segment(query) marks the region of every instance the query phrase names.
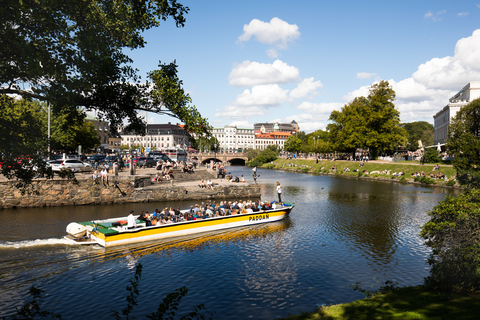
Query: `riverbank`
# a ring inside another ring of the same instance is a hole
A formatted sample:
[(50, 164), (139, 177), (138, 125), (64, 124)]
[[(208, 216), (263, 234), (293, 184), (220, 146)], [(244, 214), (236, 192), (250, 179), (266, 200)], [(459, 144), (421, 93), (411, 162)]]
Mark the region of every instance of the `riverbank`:
[[(155, 182), (151, 181), (157, 171), (153, 169), (139, 169), (135, 175), (131, 175), (127, 172), (120, 172), (116, 174), (109, 174), (107, 180), (94, 183), (91, 174), (84, 174), (80, 173), (76, 175), (76, 181), (64, 179), (57, 177), (49, 180), (40, 178), (34, 180), (24, 193), (15, 186), (16, 182), (0, 178), (0, 208), (43, 207), (50, 207), (107, 204), (135, 203), (161, 201), (170, 201), (249, 198), (255, 199), (260, 197), (260, 187), (255, 184), (230, 182), (225, 179), (216, 179), (214, 171), (204, 168), (197, 168), (194, 174), (184, 173), (179, 170), (174, 171), (174, 179)], [(201, 179), (211, 179), (213, 183), (213, 189), (199, 187)]]
[(355, 320), (386, 319), (477, 319), (480, 308), (480, 296), (471, 294), (446, 293), (446, 292), (431, 291), (422, 286), (414, 286), (395, 289), (387, 293), (379, 293), (370, 298), (358, 300), (348, 303), (329, 306), (321, 306), (316, 310), (312, 312), (306, 312), (299, 315), (292, 315), (282, 319), (284, 320), (317, 320), (321, 319), (338, 320), (357, 319)]
[(307, 159), (285, 159), (279, 158), (274, 161), (264, 164), (262, 168), (303, 173), (320, 174), (351, 178), (375, 180), (416, 184), (431, 185), (445, 187), (456, 188), (460, 187), (455, 178), (456, 172), (452, 165), (444, 165), (426, 164), (422, 165), (417, 163), (407, 162), (369, 161), (365, 162), (338, 160), (333, 161), (329, 160), (325, 160), (319, 161)]

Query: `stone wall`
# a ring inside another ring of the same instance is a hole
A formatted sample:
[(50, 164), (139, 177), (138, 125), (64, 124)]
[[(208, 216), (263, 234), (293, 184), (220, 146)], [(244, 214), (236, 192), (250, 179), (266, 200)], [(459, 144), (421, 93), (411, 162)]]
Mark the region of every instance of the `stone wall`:
[(93, 184), (91, 180), (78, 180), (78, 184), (65, 180), (58, 179), (34, 181), (31, 186), (24, 195), (15, 186), (15, 181), (0, 182), (0, 208), (59, 206), (84, 205), (162, 201), (243, 198), (248, 197), (254, 199), (260, 197), (260, 187), (257, 185), (241, 184), (218, 186), (213, 190), (200, 189), (195, 185), (176, 185), (169, 183), (150, 185), (150, 177), (136, 176), (132, 177), (112, 177), (108, 184)]

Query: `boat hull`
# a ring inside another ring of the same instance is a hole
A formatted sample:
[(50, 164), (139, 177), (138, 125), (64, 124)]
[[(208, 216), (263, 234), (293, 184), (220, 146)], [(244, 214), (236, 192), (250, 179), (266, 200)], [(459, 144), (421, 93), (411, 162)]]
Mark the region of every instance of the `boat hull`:
[(134, 229), (126, 229), (125, 227), (120, 231), (111, 228), (99, 229), (95, 228), (87, 233), (90, 239), (104, 247), (108, 247), (140, 242), (149, 241), (166, 238), (226, 229), (273, 222), (284, 219), (290, 212), (293, 208), (293, 206), (284, 207), (277, 209), (251, 213), (217, 217), (199, 220), (186, 221), (157, 226), (141, 227)]

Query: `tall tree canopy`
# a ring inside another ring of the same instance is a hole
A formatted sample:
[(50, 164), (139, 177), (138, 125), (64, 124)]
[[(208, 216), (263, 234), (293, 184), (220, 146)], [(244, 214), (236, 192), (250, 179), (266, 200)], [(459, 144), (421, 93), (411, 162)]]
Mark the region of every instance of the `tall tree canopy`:
[(387, 81), (382, 81), (371, 86), (368, 97), (362, 97), (356, 98), (349, 104), (344, 106), (341, 111), (333, 111), (329, 119), (333, 122), (326, 127), (330, 134), (330, 139), (337, 151), (354, 152), (357, 148), (368, 149), (374, 158), (381, 152), (393, 152), (399, 144), (402, 145), (406, 143), (406, 133), (404, 129), (400, 127), (400, 114), (393, 102), (395, 99), (395, 93)]
[(433, 145), (434, 141), (434, 126), (426, 121), (415, 121), (417, 122), (404, 123), (400, 125), (406, 130), (408, 138), (407, 144), (406, 146), (408, 151), (415, 151), (419, 149), (419, 145), (418, 140), (422, 141), (423, 146)]
[[(144, 124), (142, 118), (137, 115), (140, 110), (168, 114), (185, 122), (192, 129), (205, 128), (206, 120), (200, 117), (187, 117), (190, 99), (184, 99), (179, 106), (169, 100), (170, 96), (158, 88), (158, 81), (154, 81), (155, 86), (140, 82), (138, 71), (131, 67), (132, 60), (126, 55), (127, 49), (143, 48), (146, 44), (141, 32), (161, 25), (160, 21), (172, 18), (178, 27), (184, 26), (186, 15), (190, 9), (173, 0), (119, 1), (101, 0), (65, 1), (30, 0), (15, 1), (8, 0), (3, 3), (0, 13), (0, 42), (2, 46), (0, 53), (0, 94), (18, 94), (28, 98), (34, 98), (50, 102), (56, 111), (70, 108), (74, 113), (76, 107), (81, 106), (88, 110), (97, 110), (97, 115), (110, 121), (111, 127), (113, 131), (127, 119), (130, 129), (141, 130)], [(176, 73), (176, 65), (174, 64), (160, 65), (160, 70), (166, 69), (170, 82), (177, 81), (177, 88), (182, 85), (172, 73)], [(155, 100), (151, 98), (152, 91), (157, 92)], [(192, 124), (192, 120), (200, 122)]]
[(453, 165), (457, 172), (457, 178), (460, 184), (470, 187), (480, 188), (480, 99), (479, 97), (460, 109), (452, 120), (448, 130), (448, 137), (446, 143), (446, 148), (448, 152), (455, 155), (455, 159)]
[[(119, 126), (126, 124), (126, 131), (144, 132), (145, 120), (138, 112), (145, 111), (173, 116), (185, 123), (187, 131), (199, 133), (208, 132), (209, 124), (191, 104), (191, 98), (183, 90), (182, 83), (177, 76), (177, 66), (175, 62), (164, 64), (159, 63), (159, 70), (150, 71), (149, 81), (143, 82), (137, 70), (132, 67), (132, 60), (126, 53), (131, 49), (143, 48), (146, 44), (141, 32), (160, 26), (161, 21), (173, 19), (177, 27), (183, 27), (189, 8), (182, 5), (175, 0), (145, 0), (141, 1), (113, 0), (52, 1), (47, 0), (7, 0), (2, 2), (0, 13), (0, 97), (9, 94), (18, 95), (28, 100), (41, 100), (51, 105), (54, 114), (60, 114), (66, 118), (77, 118), (79, 107), (86, 111), (96, 111), (97, 117), (110, 122), (111, 131), (116, 133)], [(22, 135), (31, 137), (14, 149), (8, 144), (14, 137), (4, 136), (6, 144), (0, 145), (0, 162), (13, 164), (17, 159), (33, 150), (38, 153), (46, 149), (36, 148), (47, 145), (44, 135), (29, 136), (27, 128), (15, 127), (27, 131)], [(24, 175), (18, 170), (3, 173), (27, 182), (31, 175)], [(13, 102), (7, 100), (1, 100), (3, 109)], [(27, 142), (30, 147), (17, 150)], [(1, 125), (14, 126), (13, 121)]]
[(285, 150), (289, 152), (294, 152), (296, 153), (301, 151), (302, 149), (302, 140), (298, 137), (296, 135), (292, 135), (288, 137), (289, 138), (285, 141), (284, 148)]
[(321, 130), (317, 130), (313, 132), (312, 132), (307, 135), (308, 136), (309, 150), (310, 152), (319, 153), (324, 153), (331, 152), (332, 147), (330, 143), (329, 142), (329, 133), (326, 131)]

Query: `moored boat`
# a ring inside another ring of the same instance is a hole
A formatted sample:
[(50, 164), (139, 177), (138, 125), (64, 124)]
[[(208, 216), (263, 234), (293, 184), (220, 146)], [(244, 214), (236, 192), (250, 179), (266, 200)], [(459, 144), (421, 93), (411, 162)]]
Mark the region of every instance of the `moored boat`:
[(136, 220), (137, 227), (133, 229), (128, 229), (126, 222), (128, 217), (113, 218), (101, 220), (84, 222), (72, 222), (67, 227), (68, 234), (65, 238), (79, 244), (97, 244), (106, 247), (153, 240), (171, 237), (205, 232), (246, 226), (272, 222), (281, 220), (288, 216), (290, 212), (293, 208), (294, 204), (282, 203), (284, 204), (276, 204), (275, 209), (261, 210), (255, 212), (214, 217), (203, 219), (179, 221), (175, 223), (151, 226), (146, 226), (146, 221)]

